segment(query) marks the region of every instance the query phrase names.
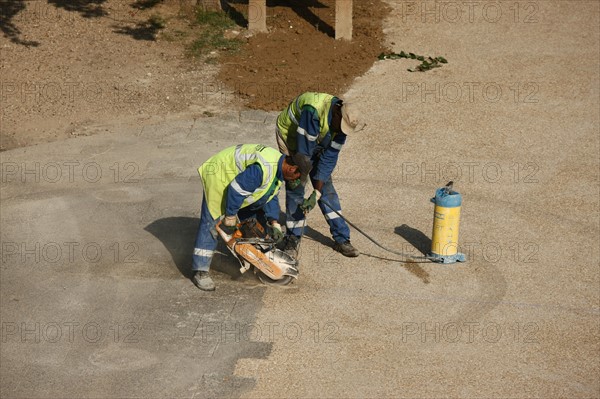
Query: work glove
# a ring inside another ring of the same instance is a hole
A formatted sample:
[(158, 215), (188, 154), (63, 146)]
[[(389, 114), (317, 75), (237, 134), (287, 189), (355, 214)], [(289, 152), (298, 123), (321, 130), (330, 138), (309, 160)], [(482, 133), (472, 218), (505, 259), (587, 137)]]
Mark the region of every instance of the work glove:
[(237, 219), (236, 215), (232, 215), (234, 216), (225, 216), (221, 224), (221, 230), (227, 234), (232, 235), (236, 232), (237, 228)]
[(272, 221), (271, 223), (270, 221), (271, 232), (270, 234), (272, 239), (277, 243), (280, 243), (284, 237), (284, 235), (280, 224), (276, 221)]
[(291, 190), (294, 190), (302, 184), (302, 182), (300, 178), (297, 179), (289, 181), (287, 181), (287, 188)]
[(312, 194), (307, 198), (305, 199), (300, 207), (304, 213), (308, 213), (309, 212), (314, 208), (321, 197), (321, 193), (317, 190), (313, 190)]

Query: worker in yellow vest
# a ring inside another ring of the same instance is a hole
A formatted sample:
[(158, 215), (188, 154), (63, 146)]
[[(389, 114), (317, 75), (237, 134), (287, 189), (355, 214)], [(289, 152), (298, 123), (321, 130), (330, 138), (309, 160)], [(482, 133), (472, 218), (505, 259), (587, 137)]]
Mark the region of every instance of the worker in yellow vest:
[(219, 219), (223, 218), (222, 229), (228, 234), (233, 234), (237, 227), (237, 220), (245, 220), (255, 216), (261, 223), (269, 228), (271, 236), (279, 242), (284, 236), (278, 221), (280, 209), (277, 195), (284, 180), (290, 185), (300, 185), (298, 166), (294, 165), (292, 159), (273, 148), (255, 144), (246, 144), (226, 148), (206, 161), (198, 170), (202, 179), (204, 191), (200, 220), (193, 257), (193, 281), (201, 290), (214, 291), (215, 285), (209, 274), (210, 266), (217, 243), (217, 233), (215, 227)]
[[(305, 215), (318, 204), (330, 227), (330, 231), (335, 242), (334, 248), (345, 256), (356, 257), (360, 252), (350, 243), (350, 232), (347, 223), (333, 211), (342, 212), (338, 195), (333, 185), (331, 176), (336, 165), (340, 151), (345, 143), (347, 137), (362, 129), (359, 125), (359, 119), (355, 106), (329, 94), (323, 93), (308, 92), (302, 94), (290, 102), (289, 106), (278, 115), (276, 130), (276, 138), (281, 152), (292, 157), (302, 174), (302, 185), (294, 187), (286, 186), (286, 236), (282, 246), (287, 253), (295, 257), (301, 236), (306, 223)], [(314, 190), (308, 198), (304, 198), (305, 184), (309, 176)], [(331, 209), (318, 200), (322, 197), (334, 208)]]

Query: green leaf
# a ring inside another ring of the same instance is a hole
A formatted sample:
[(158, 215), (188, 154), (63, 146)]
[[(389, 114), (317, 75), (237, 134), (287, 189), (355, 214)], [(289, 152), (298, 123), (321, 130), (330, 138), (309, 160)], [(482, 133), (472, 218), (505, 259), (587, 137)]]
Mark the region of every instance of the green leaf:
[(400, 53), (381, 53), (378, 58), (381, 60), (394, 59), (404, 58), (411, 59), (416, 59), (422, 63), (414, 68), (407, 69), (407, 71), (412, 72), (424, 72), (430, 70), (434, 68), (438, 68), (442, 66), (440, 63), (444, 64), (449, 62), (443, 57), (436, 57), (416, 55), (415, 53), (407, 53), (401, 50)]

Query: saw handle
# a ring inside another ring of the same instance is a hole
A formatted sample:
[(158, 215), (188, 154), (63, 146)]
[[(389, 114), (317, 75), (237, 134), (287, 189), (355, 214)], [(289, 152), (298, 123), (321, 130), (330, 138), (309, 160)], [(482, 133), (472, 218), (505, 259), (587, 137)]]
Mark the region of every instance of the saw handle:
[(230, 234), (225, 233), (221, 227), (222, 223), (222, 219), (216, 224), (216, 228), (218, 232), (223, 233), (220, 235), (224, 238), (229, 236), (229, 239), (225, 239), (227, 245), (231, 247), (238, 239), (242, 238), (242, 233), (238, 228), (233, 234), (229, 235)]

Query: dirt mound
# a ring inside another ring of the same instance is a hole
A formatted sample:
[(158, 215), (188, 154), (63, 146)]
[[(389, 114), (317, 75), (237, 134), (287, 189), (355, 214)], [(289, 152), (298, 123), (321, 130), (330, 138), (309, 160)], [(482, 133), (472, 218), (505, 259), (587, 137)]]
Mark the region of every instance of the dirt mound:
[[(249, 107), (268, 110), (279, 110), (298, 94), (305, 91), (319, 91), (337, 94), (345, 92), (355, 77), (360, 76), (368, 70), (381, 52), (385, 50), (383, 43), (382, 21), (390, 9), (380, 0), (354, 2), (353, 37), (352, 42), (334, 39), (335, 15), (335, 0), (302, 0), (291, 2), (268, 4), (268, 33), (258, 34), (250, 38), (247, 45), (238, 53), (224, 57), (218, 78), (245, 101)], [(247, 15), (247, 4), (236, 4), (229, 11), (231, 15)]]

